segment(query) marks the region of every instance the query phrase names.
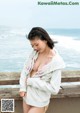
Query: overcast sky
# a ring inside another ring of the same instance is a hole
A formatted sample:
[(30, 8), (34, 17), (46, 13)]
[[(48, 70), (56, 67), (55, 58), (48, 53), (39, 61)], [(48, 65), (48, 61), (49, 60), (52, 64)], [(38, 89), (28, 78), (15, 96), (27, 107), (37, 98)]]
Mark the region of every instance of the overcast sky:
[[(0, 0), (0, 25), (5, 25), (17, 27), (25, 27), (30, 28), (34, 26), (41, 26), (47, 28), (80, 28), (80, 5), (70, 6), (59, 6), (61, 5), (57, 6), (52, 5), (44, 6), (46, 5), (42, 6), (37, 4), (38, 1), (51, 1), (49, 0)], [(80, 3), (80, 0), (77, 0), (76, 1), (76, 2), (79, 1)], [(65, 1), (63, 0), (61, 0), (61, 1)], [(68, 1), (70, 0), (65, 0), (67, 1)], [(75, 0), (71, 0), (74, 1), (75, 1)], [(56, 0), (58, 1), (60, 1), (58, 0)]]

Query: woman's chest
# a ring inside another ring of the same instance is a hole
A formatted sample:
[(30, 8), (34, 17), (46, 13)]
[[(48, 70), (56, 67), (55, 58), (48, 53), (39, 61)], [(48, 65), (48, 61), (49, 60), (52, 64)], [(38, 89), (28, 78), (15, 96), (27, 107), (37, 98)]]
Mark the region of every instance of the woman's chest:
[(42, 67), (51, 61), (51, 60), (52, 59), (45, 56), (41, 56), (43, 57), (39, 57), (34, 61), (33, 70), (36, 71), (40, 70)]

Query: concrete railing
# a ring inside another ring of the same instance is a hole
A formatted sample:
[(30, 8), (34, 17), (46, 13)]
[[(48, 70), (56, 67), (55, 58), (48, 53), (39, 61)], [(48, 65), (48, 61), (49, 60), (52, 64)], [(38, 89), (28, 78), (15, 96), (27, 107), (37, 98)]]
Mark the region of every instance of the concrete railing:
[[(80, 71), (63, 71), (62, 74), (62, 85), (61, 83), (62, 88), (58, 94), (54, 96), (51, 97), (51, 100), (49, 108), (47, 112), (48, 113), (80, 113), (80, 106), (79, 108), (80, 104)], [(0, 72), (0, 99), (5, 98), (11, 98), (15, 99), (15, 113), (22, 113), (22, 108), (21, 110), (19, 109), (21, 105), (22, 107), (22, 99), (19, 95), (19, 84), (20, 72)]]

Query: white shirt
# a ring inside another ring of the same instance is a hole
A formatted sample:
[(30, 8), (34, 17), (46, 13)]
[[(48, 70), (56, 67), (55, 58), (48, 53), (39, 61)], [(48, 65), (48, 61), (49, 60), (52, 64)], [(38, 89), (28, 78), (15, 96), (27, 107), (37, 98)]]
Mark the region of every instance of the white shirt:
[[(29, 73), (31, 69), (32, 69), (34, 64), (34, 60), (38, 57), (38, 53), (34, 51), (33, 51), (29, 58), (28, 62), (25, 62), (24, 67), (21, 73), (20, 82), (20, 91), (25, 91), (26, 93), (26, 94), (23, 98), (26, 103), (30, 105), (38, 107), (42, 107), (47, 105), (49, 104), (51, 95), (55, 95), (58, 94), (59, 90), (60, 90), (61, 82), (61, 71), (65, 66), (64, 62), (60, 55), (59, 55), (57, 51), (56, 50), (56, 54), (49, 63), (44, 66), (43, 67), (42, 69), (37, 72), (34, 76), (30, 77)], [(26, 84), (26, 80), (27, 78), (27, 82)]]

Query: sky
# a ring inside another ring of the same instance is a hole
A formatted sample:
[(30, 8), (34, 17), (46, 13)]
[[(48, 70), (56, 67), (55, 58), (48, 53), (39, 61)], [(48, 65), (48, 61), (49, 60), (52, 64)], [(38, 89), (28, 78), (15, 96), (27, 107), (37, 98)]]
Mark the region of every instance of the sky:
[[(56, 5), (47, 5), (46, 7), (45, 5), (38, 5), (38, 1), (43, 2), (43, 1), (47, 2), (47, 1), (50, 2), (50, 0), (0, 0), (0, 25), (4, 25), (4, 26), (13, 26), (13, 27), (26, 27), (26, 28), (31, 28), (35, 26), (40, 26), (45, 28), (80, 28), (80, 5), (73, 5), (72, 6), (70, 5), (70, 6), (64, 6), (63, 4), (62, 6), (58, 5), (57, 6)], [(80, 3), (80, 0), (71, 0), (73, 2), (73, 1), (78, 2)], [(60, 2), (60, 0), (56, 0), (57, 2)], [(69, 1), (69, 0), (65, 0), (65, 1)], [(61, 0), (61, 1), (64, 1), (64, 0)], [(51, 0), (52, 2), (53, 0)]]

